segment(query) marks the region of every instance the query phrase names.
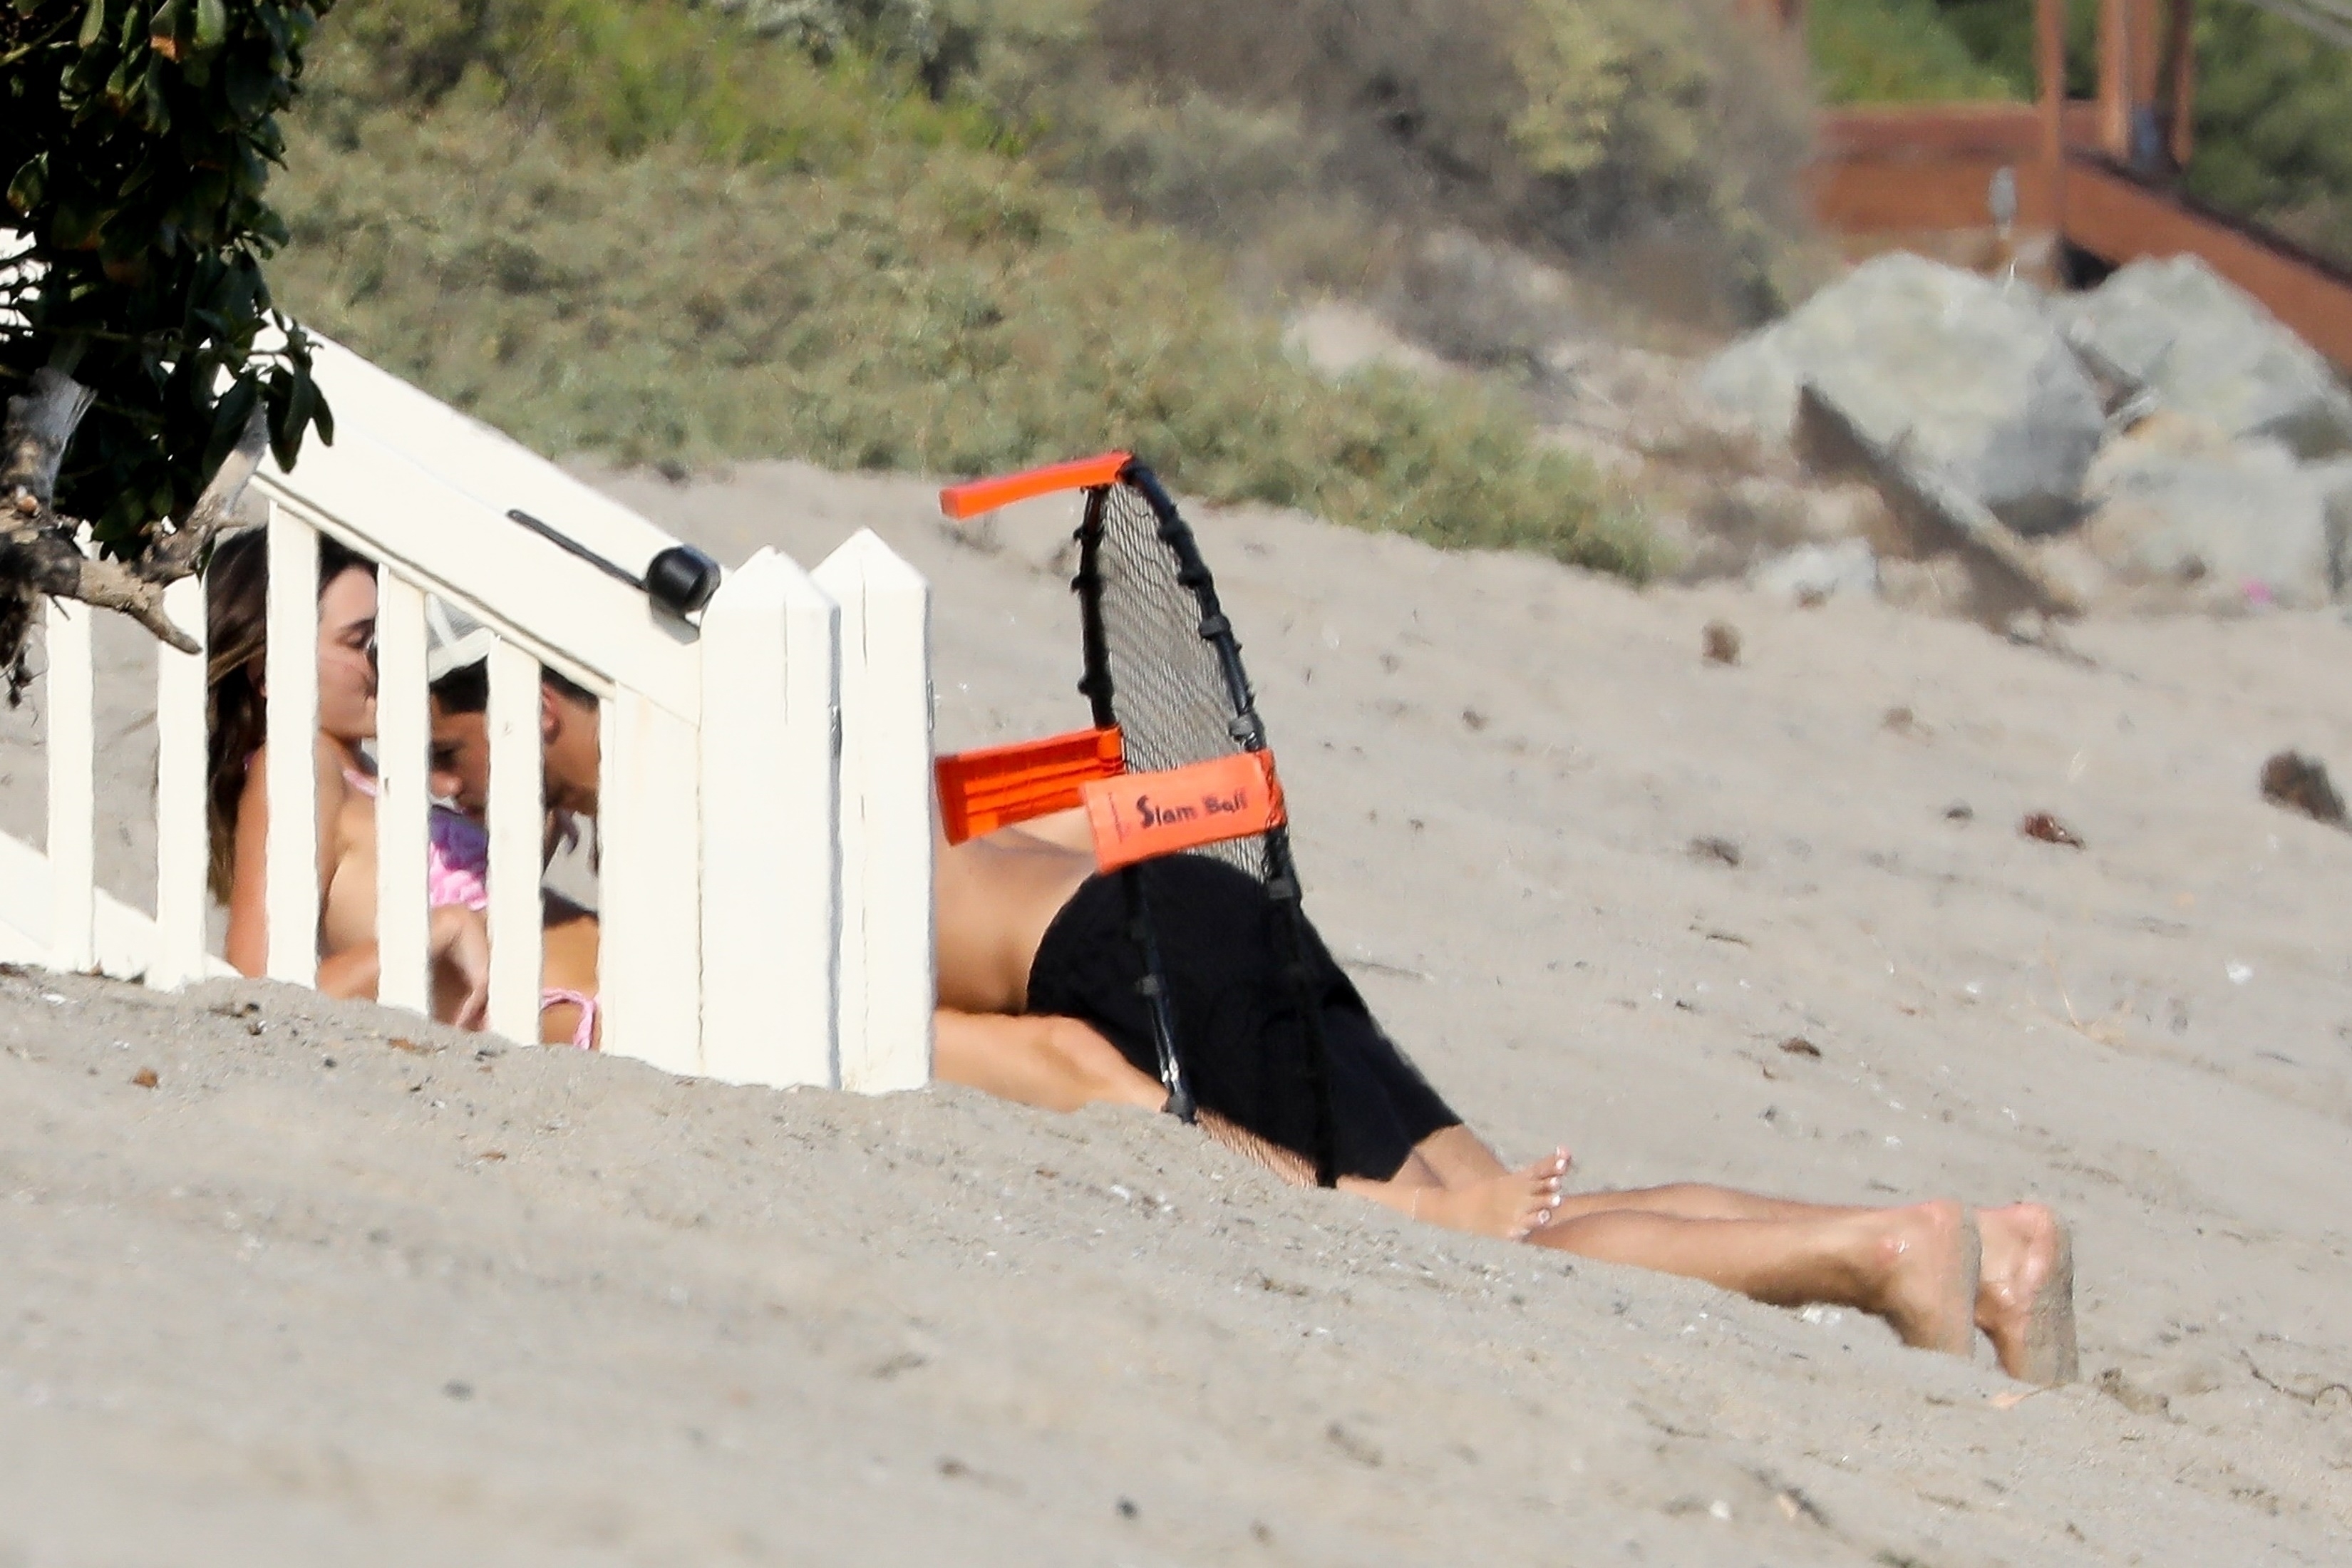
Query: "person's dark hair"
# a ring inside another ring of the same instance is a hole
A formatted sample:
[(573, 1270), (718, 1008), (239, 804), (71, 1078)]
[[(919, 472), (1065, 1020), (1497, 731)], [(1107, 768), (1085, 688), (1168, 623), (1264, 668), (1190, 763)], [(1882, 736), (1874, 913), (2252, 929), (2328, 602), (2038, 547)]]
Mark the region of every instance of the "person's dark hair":
[[(431, 684), (432, 696), (444, 712), (454, 714), (484, 713), (488, 705), (488, 661), (484, 659), (451, 670)], [(541, 667), (542, 685), (559, 695), (593, 710), (599, 706), (596, 695), (551, 668)]]
[[(216, 900), (228, 902), (233, 875), (236, 823), (251, 759), (267, 739), (266, 707), (259, 677), (267, 642), (268, 559), (266, 529), (253, 529), (230, 537), (215, 546), (205, 575), (207, 621), (207, 820), (209, 845), (208, 883)], [(373, 571), (373, 563), (323, 534), (320, 539), (319, 587), (320, 594), (348, 570)]]
[(453, 668), (430, 684), (431, 697), (446, 713), (485, 713), (488, 703), (488, 660), (484, 659)]
[(593, 710), (598, 707), (598, 700), (594, 693), (553, 668), (542, 667), (542, 683), (555, 693)]

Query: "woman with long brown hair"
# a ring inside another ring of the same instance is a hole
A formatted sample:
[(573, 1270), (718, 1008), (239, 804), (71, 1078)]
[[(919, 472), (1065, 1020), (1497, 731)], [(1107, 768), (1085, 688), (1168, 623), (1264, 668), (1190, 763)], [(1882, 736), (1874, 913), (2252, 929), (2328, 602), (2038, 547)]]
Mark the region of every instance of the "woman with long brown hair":
[[(381, 971), (375, 925), (375, 777), (360, 744), (375, 733), (376, 674), (373, 650), (377, 596), (374, 565), (331, 539), (320, 537), (319, 574), (319, 710), (315, 741), (320, 903), (318, 990), (340, 997), (374, 997)], [(217, 546), (206, 573), (208, 637), (208, 814), (211, 889), (230, 911), (225, 956), (241, 973), (263, 973), (267, 959), (266, 858), (268, 835), (265, 664), (268, 571), (265, 531), (254, 529)], [(429, 930), (437, 1017), (467, 1028), (480, 1027), (487, 1005), (488, 940), (479, 901), (462, 888), (451, 893), (437, 878)]]

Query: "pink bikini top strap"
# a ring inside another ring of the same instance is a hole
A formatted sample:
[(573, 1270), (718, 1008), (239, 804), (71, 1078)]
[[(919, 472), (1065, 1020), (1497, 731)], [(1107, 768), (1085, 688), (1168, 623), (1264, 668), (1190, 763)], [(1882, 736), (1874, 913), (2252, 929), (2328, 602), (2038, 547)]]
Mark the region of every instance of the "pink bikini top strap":
[(598, 1005), (593, 995), (565, 988), (550, 987), (541, 992), (541, 1012), (555, 1005), (572, 1005), (581, 1007), (581, 1017), (570, 1045), (583, 1049), (594, 1049), (594, 1031)]

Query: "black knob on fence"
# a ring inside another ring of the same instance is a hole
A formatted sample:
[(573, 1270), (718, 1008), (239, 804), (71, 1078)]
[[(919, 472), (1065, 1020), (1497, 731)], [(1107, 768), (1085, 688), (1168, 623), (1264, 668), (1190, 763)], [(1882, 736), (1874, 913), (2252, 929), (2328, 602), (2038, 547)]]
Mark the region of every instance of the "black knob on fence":
[(644, 580), (645, 591), (657, 604), (682, 617), (707, 605), (720, 584), (722, 573), (718, 562), (690, 546), (675, 545), (659, 552), (646, 566)]

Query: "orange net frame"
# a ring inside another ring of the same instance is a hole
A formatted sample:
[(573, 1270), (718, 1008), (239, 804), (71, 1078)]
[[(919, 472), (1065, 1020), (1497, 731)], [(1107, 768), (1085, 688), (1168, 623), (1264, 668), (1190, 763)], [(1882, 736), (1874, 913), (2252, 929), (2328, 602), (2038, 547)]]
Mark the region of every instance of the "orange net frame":
[(1080, 731), (1044, 740), (981, 749), (939, 758), (934, 765), (945, 837), (951, 846), (1030, 819), (1081, 805), (1083, 785), (1118, 777), (1125, 770), (1120, 731), (1112, 728)]

